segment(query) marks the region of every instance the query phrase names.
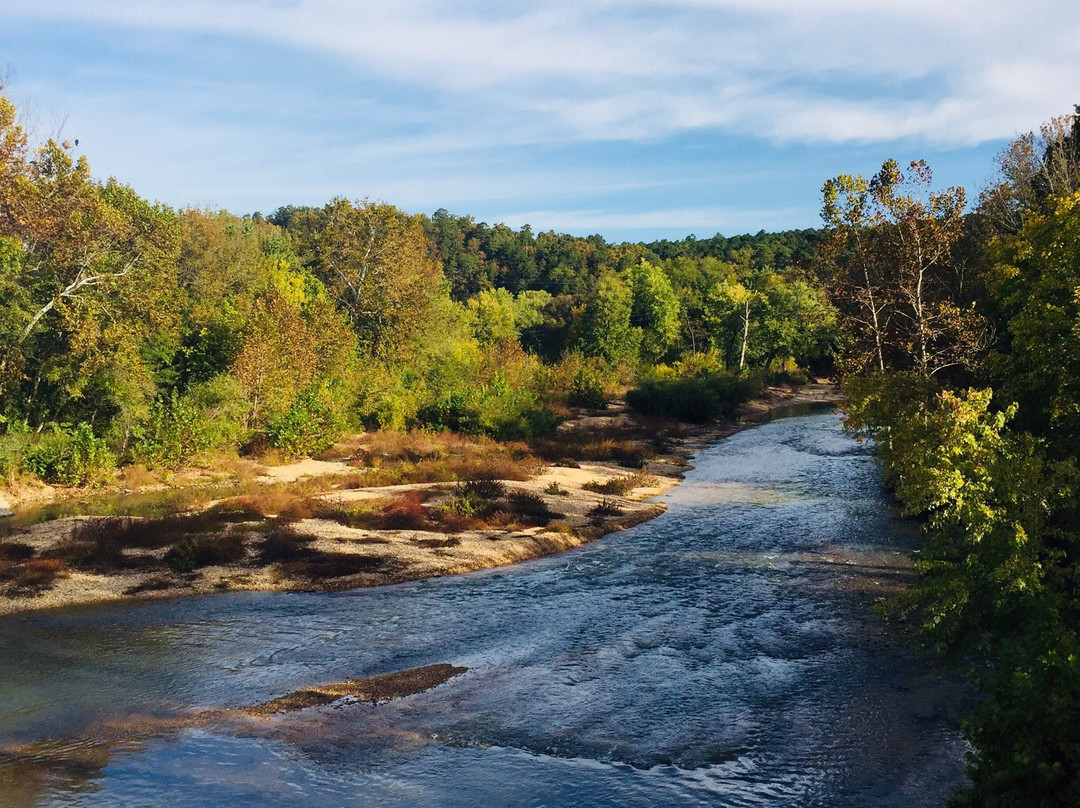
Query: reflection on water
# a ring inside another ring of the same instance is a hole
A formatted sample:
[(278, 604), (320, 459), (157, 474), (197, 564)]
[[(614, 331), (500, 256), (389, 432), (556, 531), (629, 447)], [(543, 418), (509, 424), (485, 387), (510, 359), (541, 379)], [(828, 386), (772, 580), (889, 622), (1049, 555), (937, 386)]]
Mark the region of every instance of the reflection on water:
[[(963, 746), (955, 727), (963, 692), (889, 637), (866, 607), (904, 575), (902, 559), (917, 539), (907, 525), (889, 517), (879, 474), (867, 451), (842, 435), (835, 415), (817, 415), (765, 423), (700, 454), (686, 482), (666, 496), (671, 509), (657, 520), (562, 555), (484, 573), (341, 594), (242, 593), (0, 619), (0, 804), (47, 806), (386, 806), (561, 805), (878, 806), (941, 805), (962, 776)], [(259, 703), (304, 686), (378, 674), (443, 661), (470, 670), (430, 691), (378, 706), (341, 704), (280, 716), (184, 727), (183, 716), (200, 709)]]

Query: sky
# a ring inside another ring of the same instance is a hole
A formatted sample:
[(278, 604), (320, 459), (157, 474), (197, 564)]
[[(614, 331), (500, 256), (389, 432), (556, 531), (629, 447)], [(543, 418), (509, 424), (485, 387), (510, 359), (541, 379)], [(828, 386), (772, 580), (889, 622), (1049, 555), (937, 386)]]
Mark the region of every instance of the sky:
[(0, 0), (0, 68), (9, 94), (36, 135), (76, 139), (97, 177), (116, 176), (146, 197), (176, 206), (205, 205), (240, 213), (270, 212), (283, 205), (322, 205), (336, 196), (387, 201), (409, 212), (470, 214), (482, 221), (630, 241), (818, 227), (822, 182), (841, 173), (873, 174), (886, 158), (928, 160), (937, 186), (963, 185), (973, 198), (993, 175), (995, 156), (1013, 137), (1080, 103), (1080, 19), (1072, 0), (904, 0), (536, 0), (394, 0), (378, 3), (367, 0)]

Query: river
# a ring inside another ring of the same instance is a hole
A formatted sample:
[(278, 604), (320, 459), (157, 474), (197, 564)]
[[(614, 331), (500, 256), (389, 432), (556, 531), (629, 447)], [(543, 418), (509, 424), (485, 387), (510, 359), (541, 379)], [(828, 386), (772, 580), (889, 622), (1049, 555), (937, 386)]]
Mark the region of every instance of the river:
[[(276, 806), (322, 808), (362, 806), (942, 806), (963, 777), (965, 747), (956, 726), (967, 701), (964, 689), (903, 645), (867, 606), (896, 579), (899, 560), (918, 544), (913, 526), (890, 515), (890, 502), (869, 450), (844, 435), (833, 413), (778, 419), (737, 434), (698, 454), (685, 482), (665, 496), (670, 510), (655, 520), (567, 553), (493, 571), (338, 594), (239, 593), (18, 615), (0, 620), (0, 751), (0, 806)], [(258, 703), (306, 685), (374, 675), (443, 661), (469, 670), (427, 692), (376, 706), (347, 703), (262, 719), (159, 731), (153, 721), (204, 708)]]

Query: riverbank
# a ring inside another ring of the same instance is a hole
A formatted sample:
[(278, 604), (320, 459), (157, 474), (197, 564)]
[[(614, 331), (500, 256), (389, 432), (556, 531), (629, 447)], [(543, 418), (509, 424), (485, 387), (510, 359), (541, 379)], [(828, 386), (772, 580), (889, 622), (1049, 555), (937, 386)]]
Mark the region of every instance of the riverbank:
[[(246, 469), (250, 478), (242, 493), (226, 492), (183, 513), (164, 517), (96, 514), (67, 515), (35, 523), (15, 521), (0, 545), (0, 563), (4, 563), (0, 614), (108, 601), (244, 590), (311, 591), (374, 586), (502, 566), (566, 550), (656, 517), (666, 508), (653, 500), (680, 482), (692, 452), (782, 410), (838, 401), (837, 391), (826, 384), (792, 388), (768, 388), (742, 411), (740, 420), (697, 427), (641, 421), (621, 406), (586, 414), (564, 424), (548, 451), (567, 453), (542, 465), (515, 447), (505, 455), (507, 476), (476, 472), (468, 482), (429, 481), (394, 484), (371, 441), (359, 435), (317, 460)], [(607, 446), (620, 461), (575, 459), (583, 446)], [(407, 447), (416, 469), (426, 453), (438, 456), (439, 448)]]

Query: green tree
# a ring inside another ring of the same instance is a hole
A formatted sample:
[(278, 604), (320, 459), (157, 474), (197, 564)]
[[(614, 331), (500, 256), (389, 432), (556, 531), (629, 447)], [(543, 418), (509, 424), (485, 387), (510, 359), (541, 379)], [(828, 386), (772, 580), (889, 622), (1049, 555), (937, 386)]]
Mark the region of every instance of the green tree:
[(434, 299), (445, 292), (441, 289), (442, 277), (439, 266), (430, 256), (428, 243), (419, 218), (406, 216), (393, 206), (365, 201), (354, 203), (338, 198), (325, 208), (326, 224), (317, 237), (314, 269), (341, 307), (365, 348), (377, 356), (386, 357), (396, 352), (409, 349), (418, 337), (423, 335)]
[(613, 363), (637, 361), (641, 332), (630, 325), (633, 305), (633, 295), (626, 283), (613, 273), (602, 274), (595, 291), (588, 299), (581, 315), (578, 331), (577, 344), (583, 355), (602, 357)]
[(678, 338), (680, 327), (680, 308), (678, 299), (668, 278), (660, 268), (643, 261), (626, 269), (622, 274), (632, 294), (631, 325), (640, 331), (640, 350), (642, 359), (649, 362), (655, 362), (661, 359)]
[(988, 253), (992, 262), (984, 277), (1001, 318), (1003, 334), (990, 359), (990, 367), (1005, 400), (1019, 402), (1021, 425), (1051, 439), (1051, 445), (1062, 457), (1080, 454), (1080, 256), (1080, 191), (1047, 200), (1047, 212), (1029, 211), (1018, 234), (996, 240)]

